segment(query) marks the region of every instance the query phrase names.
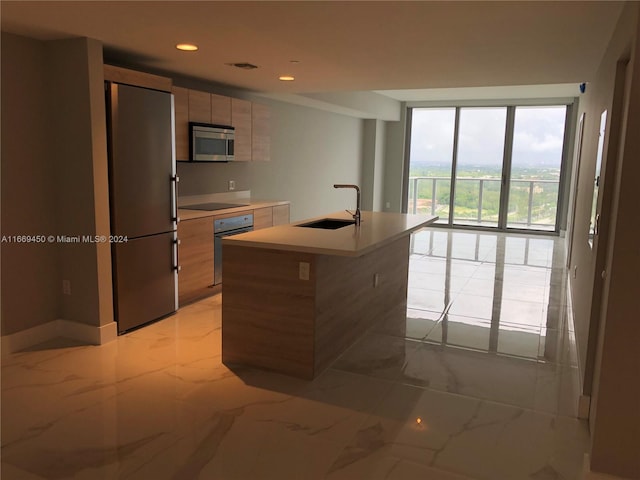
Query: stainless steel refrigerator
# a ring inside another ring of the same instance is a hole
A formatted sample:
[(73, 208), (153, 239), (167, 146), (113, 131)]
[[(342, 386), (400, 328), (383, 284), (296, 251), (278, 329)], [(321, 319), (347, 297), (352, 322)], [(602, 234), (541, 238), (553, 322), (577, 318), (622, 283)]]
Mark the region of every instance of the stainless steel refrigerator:
[(109, 165), (111, 233), (115, 240), (112, 244), (112, 254), (114, 297), (114, 311), (120, 334), (136, 327), (170, 314), (177, 310), (177, 239), (176, 168), (174, 144), (174, 117), (173, 96), (169, 93), (116, 83), (106, 83)]

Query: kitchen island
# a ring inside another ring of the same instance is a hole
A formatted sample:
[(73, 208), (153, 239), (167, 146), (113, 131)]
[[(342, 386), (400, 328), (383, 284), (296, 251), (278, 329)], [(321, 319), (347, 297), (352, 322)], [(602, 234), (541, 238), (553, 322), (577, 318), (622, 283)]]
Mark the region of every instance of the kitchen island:
[(361, 226), (348, 225), (335, 229), (313, 228), (306, 225), (325, 218), (347, 220), (352, 218), (344, 211), (319, 218), (228, 237), (223, 240), (222, 355), (224, 363), (248, 365), (272, 370), (306, 379), (314, 378), (369, 329), (380, 322), (401, 320), (406, 314), (410, 234), (434, 222), (439, 217), (363, 211)]

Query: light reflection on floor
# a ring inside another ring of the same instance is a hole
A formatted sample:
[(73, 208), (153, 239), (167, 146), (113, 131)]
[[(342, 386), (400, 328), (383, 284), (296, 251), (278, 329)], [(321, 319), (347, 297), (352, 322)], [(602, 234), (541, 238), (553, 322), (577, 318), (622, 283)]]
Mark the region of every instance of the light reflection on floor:
[(585, 423), (576, 418), (577, 374), (572, 333), (565, 317), (563, 242), (556, 238), (431, 229), (413, 236), (407, 318), (401, 325), (381, 325), (366, 334), (313, 383), (248, 368), (229, 368), (221, 363), (221, 326), (220, 295), (186, 307), (176, 315), (121, 337), (117, 341), (98, 347), (51, 343), (2, 359), (2, 479), (72, 478), (77, 479), (215, 479), (234, 480), (291, 479), (500, 480), (578, 478), (589, 439)]

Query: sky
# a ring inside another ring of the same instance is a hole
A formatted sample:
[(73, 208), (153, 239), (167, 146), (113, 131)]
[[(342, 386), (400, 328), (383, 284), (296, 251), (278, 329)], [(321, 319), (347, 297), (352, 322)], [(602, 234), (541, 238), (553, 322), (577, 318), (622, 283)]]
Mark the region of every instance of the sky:
[[(535, 166), (560, 168), (563, 141), (566, 106), (554, 107), (516, 107), (512, 164), (516, 166)], [(506, 118), (506, 107), (476, 108), (477, 107), (460, 109), (460, 126), (458, 152), (458, 165), (485, 165), (498, 166), (502, 163)], [(452, 157), (455, 108), (414, 108), (412, 118), (411, 153), (411, 162), (424, 162), (440, 164), (450, 163)]]

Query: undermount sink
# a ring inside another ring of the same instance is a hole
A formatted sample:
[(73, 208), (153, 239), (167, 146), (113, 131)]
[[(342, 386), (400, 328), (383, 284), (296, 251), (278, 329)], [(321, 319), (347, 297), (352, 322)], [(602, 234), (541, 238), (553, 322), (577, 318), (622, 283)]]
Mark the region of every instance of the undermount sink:
[(315, 228), (324, 229), (328, 229), (333, 230), (345, 227), (346, 226), (355, 224), (355, 220), (337, 219), (326, 218), (324, 219), (318, 220), (303, 224), (297, 225), (299, 227)]

